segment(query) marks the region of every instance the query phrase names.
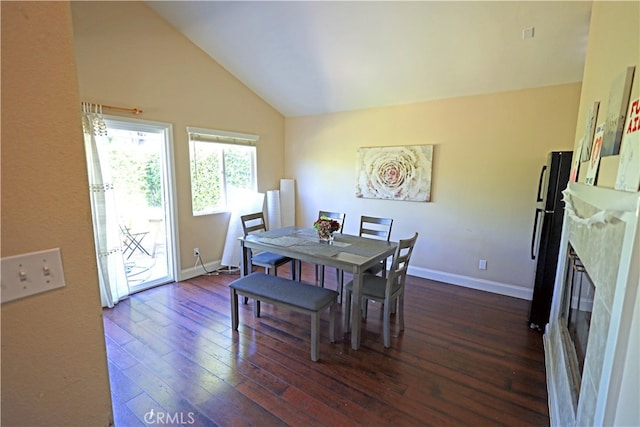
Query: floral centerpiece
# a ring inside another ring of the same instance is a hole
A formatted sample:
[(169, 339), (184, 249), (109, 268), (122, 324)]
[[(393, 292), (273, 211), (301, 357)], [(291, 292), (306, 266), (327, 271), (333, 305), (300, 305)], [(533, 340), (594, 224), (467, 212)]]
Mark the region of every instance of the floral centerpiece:
[(333, 233), (340, 230), (340, 223), (335, 220), (325, 216), (321, 216), (319, 219), (314, 222), (313, 227), (317, 230), (319, 238), (322, 240), (331, 240)]

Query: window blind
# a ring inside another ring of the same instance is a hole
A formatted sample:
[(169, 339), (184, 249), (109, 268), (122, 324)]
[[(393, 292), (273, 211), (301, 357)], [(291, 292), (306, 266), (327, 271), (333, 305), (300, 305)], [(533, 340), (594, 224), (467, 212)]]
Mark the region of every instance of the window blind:
[(215, 130), (211, 130), (191, 127), (187, 127), (187, 131), (189, 136), (189, 140), (192, 141), (211, 142), (235, 145), (256, 146), (256, 144), (259, 139), (258, 135), (238, 133), (234, 132)]

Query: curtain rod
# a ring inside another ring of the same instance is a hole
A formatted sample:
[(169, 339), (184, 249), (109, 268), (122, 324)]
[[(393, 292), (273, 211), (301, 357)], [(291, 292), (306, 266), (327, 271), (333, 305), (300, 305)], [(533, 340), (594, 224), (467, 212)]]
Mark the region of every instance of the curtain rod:
[[(143, 110), (136, 108), (128, 108), (113, 106), (104, 105), (100, 105), (98, 104), (102, 109), (107, 109), (123, 111), (133, 113), (131, 114), (137, 115), (142, 114)], [(91, 106), (91, 103), (87, 103), (85, 104), (90, 104)], [(92, 104), (95, 105), (97, 105), (96, 104)]]

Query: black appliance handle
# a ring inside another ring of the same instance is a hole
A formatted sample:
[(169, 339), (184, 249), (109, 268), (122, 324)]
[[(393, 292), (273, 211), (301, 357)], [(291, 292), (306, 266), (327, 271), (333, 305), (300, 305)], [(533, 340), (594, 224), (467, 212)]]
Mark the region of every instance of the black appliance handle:
[(536, 259), (535, 250), (535, 244), (537, 233), (538, 224), (538, 220), (539, 214), (544, 212), (543, 209), (537, 208), (536, 209), (534, 219), (534, 223), (532, 236), (531, 243), (531, 259), (534, 260)]
[(543, 182), (544, 174), (547, 168), (547, 165), (544, 165), (541, 170), (539, 180), (537, 195), (536, 202), (540, 202), (544, 200), (541, 196), (542, 186)]

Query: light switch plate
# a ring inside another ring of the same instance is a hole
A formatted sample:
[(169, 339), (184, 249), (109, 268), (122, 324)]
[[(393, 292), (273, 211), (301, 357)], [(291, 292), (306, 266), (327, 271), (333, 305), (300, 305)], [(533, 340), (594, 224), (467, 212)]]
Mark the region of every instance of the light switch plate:
[(0, 290), (1, 302), (4, 303), (65, 286), (65, 282), (61, 257), (60, 248), (7, 257), (1, 259), (1, 269), (0, 273), (1, 279)]

